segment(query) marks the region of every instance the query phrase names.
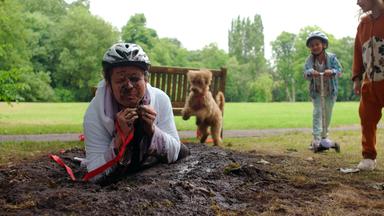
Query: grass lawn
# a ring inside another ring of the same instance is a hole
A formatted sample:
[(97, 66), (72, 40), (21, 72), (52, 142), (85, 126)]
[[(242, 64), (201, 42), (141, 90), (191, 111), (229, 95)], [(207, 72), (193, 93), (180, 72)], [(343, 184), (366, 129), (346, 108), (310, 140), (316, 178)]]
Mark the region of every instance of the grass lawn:
[[(56, 133), (80, 133), (82, 130), (82, 118), (89, 103), (13, 103), (11, 107), (5, 103), (0, 103), (0, 134), (33, 134)], [(312, 104), (309, 102), (302, 102), (298, 103), (226, 103), (224, 118), (224, 130), (237, 129), (254, 129), (277, 128), (307, 128), (311, 127)], [(358, 102), (337, 102), (335, 106), (332, 123), (332, 127), (336, 127), (346, 125), (359, 125), (358, 108)], [(187, 121), (182, 120), (181, 117), (175, 117), (175, 119), (178, 130), (194, 130), (195, 126), (194, 117)]]
[[(309, 145), (312, 137), (310, 133), (296, 132), (279, 135), (269, 135), (261, 137), (233, 138), (225, 138), (224, 143), (225, 147), (233, 150), (251, 152), (262, 155), (288, 155), (301, 160), (311, 161), (324, 170), (330, 169), (347, 168), (355, 167), (362, 158), (361, 151), (361, 135), (359, 131), (336, 131), (331, 133), (331, 138), (339, 143), (341, 147), (341, 152), (337, 153), (333, 150), (326, 151), (321, 153), (314, 154), (312, 151), (308, 150)], [(382, 182), (384, 178), (384, 129), (378, 129), (377, 138), (377, 169), (372, 172), (362, 172), (358, 174), (349, 174), (351, 179), (356, 178), (363, 181), (375, 179), (377, 181)], [(300, 173), (303, 168), (294, 166), (292, 163), (288, 168), (296, 171), (292, 173)]]

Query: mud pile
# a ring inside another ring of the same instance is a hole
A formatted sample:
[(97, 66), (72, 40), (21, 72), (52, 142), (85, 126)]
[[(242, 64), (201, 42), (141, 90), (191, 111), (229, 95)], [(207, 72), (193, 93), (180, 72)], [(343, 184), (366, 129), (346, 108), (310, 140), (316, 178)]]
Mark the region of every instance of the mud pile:
[[(321, 208), (320, 202), (327, 202), (322, 197), (329, 192), (332, 185), (307, 182), (300, 184), (291, 181), (286, 174), (276, 171), (275, 166), (286, 165), (288, 160), (294, 160), (286, 156), (274, 156), (258, 155), (254, 153), (241, 153), (200, 144), (187, 144), (191, 151), (190, 156), (174, 164), (158, 164), (153, 167), (131, 175), (115, 183), (104, 187), (90, 183), (72, 182), (67, 175), (63, 168), (54, 163), (48, 156), (38, 158), (22, 163), (0, 167), (0, 215), (170, 215), (191, 215), (244, 214), (257, 215), (261, 213), (269, 213), (273, 215), (302, 214), (321, 214), (329, 212)], [(73, 156), (83, 157), (85, 152), (81, 149), (70, 149), (58, 155), (74, 170), (76, 177), (84, 176), (84, 172), (79, 165), (72, 160)]]

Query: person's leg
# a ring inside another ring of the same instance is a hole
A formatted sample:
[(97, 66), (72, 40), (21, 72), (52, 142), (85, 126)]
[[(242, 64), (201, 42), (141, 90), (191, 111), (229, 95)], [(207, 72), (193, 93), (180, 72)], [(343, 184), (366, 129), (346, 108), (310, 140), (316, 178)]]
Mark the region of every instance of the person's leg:
[(327, 96), (326, 98), (325, 96), (325, 103), (326, 111), (325, 109), (326, 117), (326, 123), (327, 133), (325, 138), (327, 138), (329, 133), (329, 128), (332, 116), (334, 104), (336, 100), (336, 97), (331, 96)]
[(362, 154), (365, 159), (375, 160), (377, 153), (375, 148), (376, 142), (376, 133), (377, 125), (381, 117), (381, 112), (382, 106), (379, 104), (378, 99), (373, 91), (372, 87), (372, 83), (364, 83), (362, 88), (361, 95), (359, 110), (359, 114), (361, 123), (362, 133)]
[(313, 113), (312, 117), (313, 117), (312, 121), (313, 130), (312, 132), (314, 140), (320, 140), (321, 136), (321, 130), (322, 132), (321, 125), (321, 110), (320, 95), (318, 94), (317, 93), (313, 99), (312, 97), (313, 109)]
[(180, 160), (188, 156), (189, 154), (190, 156), (190, 151), (188, 147), (185, 144), (181, 143), (180, 144), (180, 149), (179, 154), (177, 160)]

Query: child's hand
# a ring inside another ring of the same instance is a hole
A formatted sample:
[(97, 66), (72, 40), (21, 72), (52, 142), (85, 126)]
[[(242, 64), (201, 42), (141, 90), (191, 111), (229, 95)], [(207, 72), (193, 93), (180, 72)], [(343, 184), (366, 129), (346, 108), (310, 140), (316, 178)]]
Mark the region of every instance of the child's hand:
[(353, 84), (353, 88), (355, 95), (360, 95), (361, 93), (361, 81), (359, 79), (355, 79)]
[(327, 68), (324, 72), (324, 76), (326, 77), (330, 77), (334, 74), (332, 74), (332, 70), (328, 69)]
[(319, 77), (320, 75), (321, 74), (317, 71), (315, 69), (312, 73), (312, 76), (315, 77)]

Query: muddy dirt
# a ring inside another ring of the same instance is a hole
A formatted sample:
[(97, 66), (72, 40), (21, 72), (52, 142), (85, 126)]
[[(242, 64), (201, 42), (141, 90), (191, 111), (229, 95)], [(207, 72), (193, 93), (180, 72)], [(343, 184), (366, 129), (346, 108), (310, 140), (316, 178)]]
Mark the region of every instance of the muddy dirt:
[[(340, 214), (353, 215), (384, 215), (384, 191), (359, 182), (350, 180), (348, 176), (339, 174), (334, 168), (324, 167), (316, 173), (311, 172), (311, 166), (316, 167), (316, 163), (302, 160), (288, 155), (261, 155), (256, 152), (246, 153), (241, 153), (201, 144), (187, 144), (191, 151), (190, 156), (174, 164), (158, 164), (153, 167), (131, 175), (113, 184), (102, 187), (91, 183), (75, 182), (70, 181), (63, 168), (54, 163), (46, 156), (16, 164), (10, 164), (0, 167), (0, 215), (184, 215), (336, 215)], [(76, 162), (72, 161), (73, 156), (83, 157), (85, 152), (81, 149), (71, 149), (59, 154), (74, 171), (77, 177), (83, 176), (84, 172)], [(305, 171), (299, 168), (306, 166)], [(286, 169), (295, 166), (293, 170)]]

